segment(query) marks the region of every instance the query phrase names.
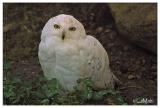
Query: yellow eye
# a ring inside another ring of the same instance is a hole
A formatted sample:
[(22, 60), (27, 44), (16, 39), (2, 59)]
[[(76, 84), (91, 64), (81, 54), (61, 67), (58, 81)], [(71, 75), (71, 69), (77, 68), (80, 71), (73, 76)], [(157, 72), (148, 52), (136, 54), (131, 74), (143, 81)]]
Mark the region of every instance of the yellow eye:
[(60, 26), (56, 24), (54, 26), (55, 29), (60, 29)]
[(70, 27), (69, 30), (71, 31), (75, 31), (76, 29), (76, 27)]

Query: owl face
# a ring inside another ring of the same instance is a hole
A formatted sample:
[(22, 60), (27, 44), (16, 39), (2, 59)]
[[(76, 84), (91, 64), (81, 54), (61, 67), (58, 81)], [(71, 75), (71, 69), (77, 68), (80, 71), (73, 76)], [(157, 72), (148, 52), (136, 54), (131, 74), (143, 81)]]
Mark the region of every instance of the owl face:
[(82, 24), (72, 16), (63, 14), (62, 14), (60, 15), (59, 15), (50, 19), (46, 24), (43, 29), (42, 32), (43, 35), (48, 36), (56, 36), (54, 37), (58, 38), (62, 40), (71, 39), (77, 40), (78, 38), (78, 40), (82, 38), (85, 38), (86, 36), (85, 30)]

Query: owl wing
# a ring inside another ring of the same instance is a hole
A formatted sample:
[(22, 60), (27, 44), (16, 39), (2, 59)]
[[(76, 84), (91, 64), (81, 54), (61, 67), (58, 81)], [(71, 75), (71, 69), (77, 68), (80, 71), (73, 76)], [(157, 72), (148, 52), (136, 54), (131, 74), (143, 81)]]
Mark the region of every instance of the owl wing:
[(85, 38), (85, 43), (83, 49), (84, 54), (85, 62), (84, 66), (86, 70), (82, 71), (85, 72), (82, 74), (86, 77), (91, 77), (94, 83), (94, 87), (99, 89), (107, 87), (112, 87), (113, 89), (114, 85), (114, 77), (113, 73), (111, 73), (109, 66), (109, 60), (108, 55), (106, 51), (101, 44), (97, 39), (91, 36), (87, 36), (86, 40)]
[(39, 49), (38, 53), (39, 61), (41, 65), (42, 69), (44, 73), (44, 76), (48, 79), (50, 80), (51, 79), (56, 77), (55, 72), (55, 70), (56, 56), (54, 51), (56, 50), (53, 50), (53, 47), (48, 47), (46, 43), (42, 41), (41, 41), (39, 45)]

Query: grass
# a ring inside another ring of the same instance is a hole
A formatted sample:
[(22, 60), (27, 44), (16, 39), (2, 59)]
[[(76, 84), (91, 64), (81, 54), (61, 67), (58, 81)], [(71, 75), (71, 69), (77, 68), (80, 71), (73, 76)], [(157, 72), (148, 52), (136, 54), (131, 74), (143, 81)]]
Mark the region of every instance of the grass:
[[(8, 105), (75, 105), (94, 104), (98, 104), (96, 103), (103, 104), (99, 102), (101, 102), (105, 99), (106, 100), (105, 104), (114, 104), (119, 105), (126, 104), (118, 91), (113, 90), (109, 89), (98, 91), (93, 90), (92, 85), (93, 84), (91, 79), (89, 78), (80, 79), (76, 82), (78, 83), (76, 87), (73, 88), (76, 89), (72, 92), (64, 92), (61, 88), (57, 80), (53, 79), (49, 81), (45, 79), (46, 78), (41, 75), (34, 79), (30, 80), (26, 80), (20, 75), (15, 75), (11, 74), (11, 63), (9, 62), (4, 62), (4, 70), (7, 74), (4, 76), (3, 81), (3, 104)], [(80, 89), (83, 85), (83, 89), (81, 91)]]

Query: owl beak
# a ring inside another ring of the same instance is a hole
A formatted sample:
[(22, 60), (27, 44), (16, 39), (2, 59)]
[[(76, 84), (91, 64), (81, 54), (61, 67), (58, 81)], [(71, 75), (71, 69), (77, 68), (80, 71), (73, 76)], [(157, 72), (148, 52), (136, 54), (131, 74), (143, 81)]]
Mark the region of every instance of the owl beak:
[(63, 30), (62, 35), (62, 40), (64, 40), (65, 36), (65, 32)]

